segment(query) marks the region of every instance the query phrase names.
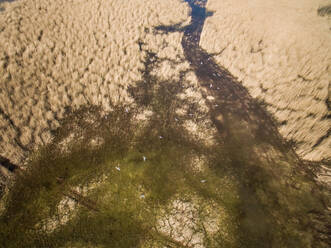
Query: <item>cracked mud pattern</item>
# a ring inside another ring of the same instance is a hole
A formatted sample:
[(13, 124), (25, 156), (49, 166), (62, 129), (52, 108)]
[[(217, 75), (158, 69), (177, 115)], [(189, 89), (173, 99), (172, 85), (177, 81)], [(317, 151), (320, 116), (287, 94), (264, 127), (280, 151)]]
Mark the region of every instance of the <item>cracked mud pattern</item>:
[[(103, 80), (86, 94), (92, 99), (88, 103), (65, 109), (52, 134), (52, 139), (38, 150), (29, 154), (26, 166), (16, 166), (14, 162), (5, 158), (0, 160), (8, 170), (14, 171), (15, 182), (4, 195), (0, 207), (0, 245), (6, 247), (188, 247), (196, 248), (209, 247), (328, 247), (330, 243), (330, 217), (326, 209), (330, 204), (324, 188), (316, 184), (312, 173), (306, 168), (288, 143), (283, 141), (271, 117), (226, 70), (218, 66), (211, 56), (198, 46), (205, 18), (211, 14), (205, 11), (206, 1), (187, 0), (188, 6), (181, 3), (175, 9), (183, 8), (183, 15), (174, 21), (154, 22), (147, 18), (142, 21), (150, 22), (133, 45), (139, 53), (134, 83), (122, 84), (114, 78), (115, 86), (122, 90), (108, 91), (109, 95), (98, 98), (103, 90), (95, 88), (113, 87)], [(183, 5), (191, 8), (192, 21), (188, 22)], [(18, 122), (3, 111), (3, 117), (9, 124)], [(12, 125), (13, 138), (19, 136), (19, 131)], [(114, 100), (119, 94), (125, 96), (118, 100)], [(155, 8), (164, 1), (156, 1)], [(45, 34), (39, 33), (40, 41)], [(97, 8), (102, 12), (102, 5)], [(89, 69), (82, 75), (89, 74)]]

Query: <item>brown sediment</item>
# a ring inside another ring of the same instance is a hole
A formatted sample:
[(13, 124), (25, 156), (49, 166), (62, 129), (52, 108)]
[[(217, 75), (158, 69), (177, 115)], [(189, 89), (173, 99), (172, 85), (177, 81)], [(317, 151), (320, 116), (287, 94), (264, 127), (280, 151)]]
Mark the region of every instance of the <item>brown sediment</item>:
[[(191, 23), (183, 29), (172, 29), (168, 27), (158, 27), (157, 30), (161, 32), (184, 31), (182, 45), (185, 56), (198, 78), (200, 86), (205, 90), (202, 91), (210, 110), (210, 116), (219, 133), (220, 142), (224, 144), (223, 149), (231, 151), (227, 153), (232, 165), (238, 169), (237, 174), (242, 180), (241, 196), (243, 201), (243, 210), (245, 217), (254, 222), (255, 217), (263, 221), (262, 226), (266, 225), (268, 216), (263, 209), (263, 200), (256, 195), (256, 191), (260, 187), (267, 189), (269, 185), (260, 181), (259, 177), (269, 177), (271, 171), (285, 162), (287, 168), (278, 174), (274, 174), (269, 180), (274, 181), (286, 187), (282, 180), (290, 175), (294, 175), (290, 184), (295, 188), (296, 177), (300, 175), (313, 181), (314, 175), (305, 165), (293, 148), (279, 133), (274, 119), (249, 93), (243, 85), (239, 82), (224, 68), (218, 65), (212, 56), (199, 46), (200, 38), (206, 16), (213, 14), (207, 12), (205, 7), (207, 1), (187, 0), (191, 8)], [(330, 243), (329, 239), (319, 233), (326, 233), (328, 223), (322, 229), (318, 223), (313, 227), (315, 240), (319, 240), (322, 236), (325, 243)], [(321, 214), (325, 216), (325, 223), (327, 223), (327, 205), (324, 201), (325, 213), (320, 212), (311, 219), (319, 219)], [(256, 206), (254, 213), (249, 210), (251, 204)], [(297, 188), (299, 194), (301, 189)]]
[[(288, 149), (288, 146), (285, 147), (286, 142), (280, 137), (273, 119), (257, 101), (251, 97), (246, 88), (240, 83), (224, 68), (220, 67), (210, 55), (199, 46), (200, 37), (205, 19), (208, 14), (205, 9), (205, 5), (207, 1), (199, 1), (197, 6), (194, 1), (188, 1), (192, 9), (192, 20), (189, 26), (185, 27), (182, 44), (186, 59), (189, 61), (197, 76), (201, 85), (205, 90), (205, 97), (211, 96), (215, 99), (209, 102), (209, 106), (211, 110), (211, 116), (220, 133), (229, 132), (224, 127), (223, 122), (230, 117), (246, 123), (247, 127), (252, 131), (255, 139), (259, 139), (279, 147), (277, 149)], [(219, 116), (223, 116), (223, 121), (221, 122), (218, 120)]]
[(310, 1), (306, 0), (289, 2), (285, 0), (277, 2), (258, 0), (251, 2), (243, 0), (209, 0), (205, 7), (210, 11), (214, 11), (214, 15), (206, 19), (200, 41), (200, 46), (214, 58), (217, 64), (227, 69), (248, 91), (254, 98), (263, 103), (266, 109), (273, 117), (281, 135), (285, 138), (294, 142), (296, 153), (303, 159), (316, 161), (331, 158), (331, 138), (328, 134), (331, 126), (330, 113), (328, 106), (331, 55), (327, 44), (331, 44), (330, 27), (330, 17), (319, 17), (316, 12), (326, 6), (323, 0)]

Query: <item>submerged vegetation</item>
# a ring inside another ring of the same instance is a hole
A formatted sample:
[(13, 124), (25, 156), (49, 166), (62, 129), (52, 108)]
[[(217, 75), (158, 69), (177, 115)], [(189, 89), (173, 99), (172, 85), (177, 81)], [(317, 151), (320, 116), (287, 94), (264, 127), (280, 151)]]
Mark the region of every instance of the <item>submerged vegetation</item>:
[[(155, 29), (155, 34), (165, 32), (184, 32), (182, 46), (186, 56), (173, 58), (163, 57), (140, 40), (135, 48), (139, 56), (147, 56), (139, 62), (139, 82), (122, 90), (131, 101), (107, 101), (93, 106), (80, 104), (73, 110), (68, 107), (64, 118), (52, 135), (52, 141), (31, 154), (24, 169), (15, 169), (15, 182), (3, 198), (0, 210), (0, 247), (12, 248), (21, 247), (105, 247), (189, 247), (195, 248), (280, 247), (328, 247), (330, 240), (328, 229), (330, 218), (325, 211), (329, 201), (323, 188), (316, 184), (312, 174), (302, 166), (301, 162), (289, 145), (285, 144), (264, 109), (254, 101), (243, 87), (213, 61), (209, 55), (198, 47), (203, 22), (194, 16), (192, 23), (187, 26), (178, 25)], [(160, 77), (162, 63), (173, 68), (187, 61), (191, 64), (178, 69), (178, 77)], [(208, 15), (203, 6), (206, 1), (187, 0), (192, 8), (192, 13)], [(88, 85), (99, 88), (98, 84), (89, 81)], [(108, 94), (104, 99), (112, 99)]]
[[(253, 144), (244, 127), (228, 126), (231, 134), (224, 144), (224, 137), (216, 136), (214, 144), (206, 144), (189, 133), (182, 125), (184, 118), (176, 115), (174, 110), (183, 104), (194, 110), (196, 105), (180, 99), (176, 95), (184, 89), (175, 82), (164, 82), (152, 85), (145, 82), (138, 84), (132, 92), (145, 92), (134, 96), (139, 106), (130, 109), (126, 106), (113, 106), (113, 111), (106, 115), (97, 107), (87, 107), (70, 113), (55, 133), (53, 142), (31, 157), (26, 171), (17, 172), (15, 185), (5, 199), (6, 207), (1, 215), (0, 228), (0, 246), (5, 247), (196, 247), (311, 247), (317, 245), (323, 247), (323, 241), (316, 239), (316, 225), (314, 215), (323, 215), (324, 206), (323, 193), (306, 173), (287, 154), (279, 154), (265, 144)], [(147, 107), (152, 113), (146, 121), (139, 121), (136, 117)]]

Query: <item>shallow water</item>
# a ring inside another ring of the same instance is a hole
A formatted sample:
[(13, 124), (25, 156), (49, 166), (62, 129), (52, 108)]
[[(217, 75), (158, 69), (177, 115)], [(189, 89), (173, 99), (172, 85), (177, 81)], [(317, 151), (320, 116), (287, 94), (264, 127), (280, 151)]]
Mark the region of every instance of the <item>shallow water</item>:
[[(159, 81), (151, 74), (158, 57), (150, 51), (146, 51), (145, 69), (142, 80), (129, 90), (136, 103), (137, 107), (114, 105), (112, 112), (106, 115), (97, 107), (86, 107), (70, 113), (55, 133), (53, 143), (31, 155), (28, 172), (18, 174), (16, 184), (6, 200), (6, 208), (1, 216), (0, 233), (0, 244), (5, 247), (199, 247), (321, 247), (327, 247), (328, 243), (325, 208), (327, 200), (322, 189), (316, 185), (311, 174), (305, 169), (290, 145), (282, 140), (271, 117), (225, 69), (218, 66), (211, 56), (199, 47), (199, 41), (205, 18), (212, 14), (205, 11), (206, 1), (189, 0), (192, 11), (192, 21), (186, 28), (179, 25), (155, 28), (156, 32), (183, 32), (182, 44), (186, 57), (199, 80), (203, 96), (207, 100), (209, 113), (199, 112), (199, 104), (178, 97), (187, 87), (183, 81)], [(215, 141), (210, 145), (195, 137), (182, 126), (187, 121), (197, 121), (211, 119), (211, 128), (216, 128)], [(142, 109), (149, 109), (152, 113), (147, 121), (136, 121)], [(179, 116), (175, 111), (184, 105), (192, 115)]]

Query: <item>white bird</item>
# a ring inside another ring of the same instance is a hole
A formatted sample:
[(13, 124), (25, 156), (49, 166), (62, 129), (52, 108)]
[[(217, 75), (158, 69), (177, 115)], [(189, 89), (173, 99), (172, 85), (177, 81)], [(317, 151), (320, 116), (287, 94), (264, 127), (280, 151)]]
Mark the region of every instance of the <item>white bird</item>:
[(119, 167), (115, 167), (116, 169), (116, 170), (120, 171), (120, 168)]
[(143, 161), (146, 161), (146, 157), (144, 155), (143, 157)]
[(143, 195), (142, 193), (140, 196), (141, 199), (144, 199), (145, 197), (144, 193)]
[(163, 139), (163, 136), (159, 136), (160, 139)]
[(201, 183), (205, 183), (207, 181), (205, 180), (201, 180)]

